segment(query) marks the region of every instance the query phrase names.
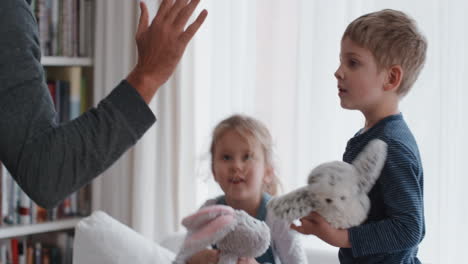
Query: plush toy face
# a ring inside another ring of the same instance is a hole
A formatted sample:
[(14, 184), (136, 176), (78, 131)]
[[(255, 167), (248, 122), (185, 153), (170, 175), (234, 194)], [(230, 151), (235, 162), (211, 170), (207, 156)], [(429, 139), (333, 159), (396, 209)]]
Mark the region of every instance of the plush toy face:
[(355, 197), (358, 193), (357, 178), (357, 173), (354, 167), (346, 162), (334, 161), (320, 165), (310, 172), (308, 179), (309, 189), (315, 196), (318, 204), (317, 207), (322, 209), (330, 208), (330, 210), (336, 209), (343, 210)]

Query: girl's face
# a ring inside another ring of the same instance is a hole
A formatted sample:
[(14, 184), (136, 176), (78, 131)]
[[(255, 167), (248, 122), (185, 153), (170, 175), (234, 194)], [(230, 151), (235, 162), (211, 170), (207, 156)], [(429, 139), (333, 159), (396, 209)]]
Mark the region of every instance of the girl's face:
[(271, 170), (267, 168), (263, 151), (261, 145), (253, 140), (249, 143), (246, 139), (237, 132), (233, 130), (227, 130), (218, 140), (214, 148), (213, 159), (213, 171), (214, 177), (224, 192), (227, 198), (233, 200), (241, 201), (259, 198), (262, 192), (263, 183), (268, 181)]

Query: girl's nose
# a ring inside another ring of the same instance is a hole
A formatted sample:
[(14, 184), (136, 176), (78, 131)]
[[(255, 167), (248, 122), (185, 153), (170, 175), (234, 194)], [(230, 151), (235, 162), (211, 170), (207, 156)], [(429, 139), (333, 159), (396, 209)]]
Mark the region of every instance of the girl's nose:
[(243, 166), (243, 162), (240, 160), (236, 160), (238, 159), (234, 160), (233, 161), (231, 164), (231, 169), (233, 172), (242, 171)]

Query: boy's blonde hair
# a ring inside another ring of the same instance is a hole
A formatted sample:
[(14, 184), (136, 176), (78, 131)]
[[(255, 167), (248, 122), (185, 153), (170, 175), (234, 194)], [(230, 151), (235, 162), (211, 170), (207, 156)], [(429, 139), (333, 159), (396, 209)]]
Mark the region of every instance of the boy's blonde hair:
[(406, 95), (416, 80), (425, 62), (427, 46), (427, 42), (425, 38), (418, 29), (415, 21), (403, 12), (389, 9), (385, 9), (380, 11), (367, 14), (358, 18), (348, 25), (343, 35), (342, 39), (349, 37), (352, 41), (361, 46), (370, 50), (376, 60), (379, 71), (390, 67), (394, 65), (400, 65), (403, 70), (403, 77), (397, 92), (401, 97)]
[(277, 195), (280, 182), (276, 174), (273, 162), (273, 143), (272, 138), (268, 130), (264, 124), (258, 120), (248, 116), (236, 114), (229, 117), (223, 120), (217, 125), (213, 131), (210, 149), (212, 169), (213, 171), (214, 152), (217, 141), (223, 136), (225, 132), (234, 130), (247, 140), (251, 144), (254, 142), (258, 142), (262, 148), (266, 164), (271, 170), (271, 183), (267, 184), (264, 184), (263, 189), (271, 195)]

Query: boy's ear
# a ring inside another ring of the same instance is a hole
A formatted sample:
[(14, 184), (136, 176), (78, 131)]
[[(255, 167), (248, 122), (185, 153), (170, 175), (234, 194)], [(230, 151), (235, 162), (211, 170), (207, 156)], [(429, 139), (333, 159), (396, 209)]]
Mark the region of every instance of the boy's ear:
[(384, 90), (387, 91), (395, 90), (396, 91), (399, 87), (401, 83), (403, 76), (403, 70), (401, 66), (399, 65), (394, 65), (389, 68), (388, 72), (387, 81), (384, 86)]

